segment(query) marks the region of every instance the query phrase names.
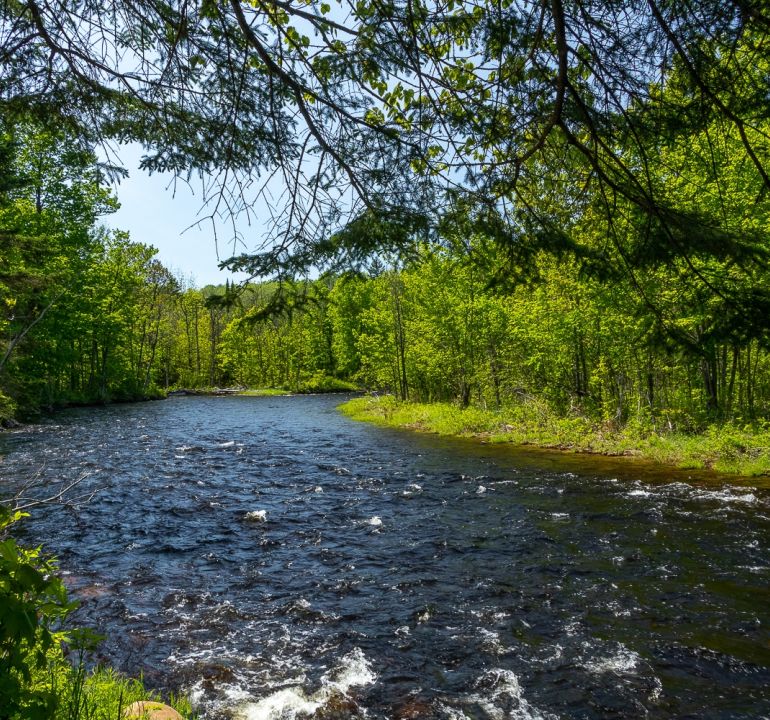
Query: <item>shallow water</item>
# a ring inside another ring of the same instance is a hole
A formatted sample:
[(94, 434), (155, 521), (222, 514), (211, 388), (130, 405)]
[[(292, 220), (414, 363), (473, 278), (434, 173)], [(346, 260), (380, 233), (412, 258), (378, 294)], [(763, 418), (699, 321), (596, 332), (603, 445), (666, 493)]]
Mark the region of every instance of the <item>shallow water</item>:
[(95, 500), (79, 509), (51, 508), (27, 521), (22, 534), (57, 555), (70, 587), (82, 603), (77, 619), (108, 635), (99, 656), (132, 674), (142, 671), (149, 686), (190, 692), (204, 718), (442, 718), (446, 720), (528, 718), (770, 718), (770, 490), (689, 479), (686, 474), (586, 462), (376, 428), (348, 420), (333, 409), (340, 399), (328, 397), (175, 398), (162, 402), (63, 412), (45, 424), (0, 435), (0, 491), (7, 494), (32, 475), (64, 481), (86, 475), (76, 493), (98, 490)]

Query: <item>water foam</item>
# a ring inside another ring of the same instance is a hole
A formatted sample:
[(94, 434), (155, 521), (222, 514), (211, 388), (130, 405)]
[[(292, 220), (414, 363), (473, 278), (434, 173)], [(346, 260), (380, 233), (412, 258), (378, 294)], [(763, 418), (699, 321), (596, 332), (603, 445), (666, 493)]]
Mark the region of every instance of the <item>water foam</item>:
[(616, 652), (609, 656), (601, 658), (596, 658), (584, 663), (584, 667), (591, 672), (595, 674), (615, 673), (616, 674), (632, 674), (637, 672), (642, 661), (640, 656), (621, 644)]
[(739, 503), (752, 505), (757, 504), (758, 500), (757, 496), (752, 492), (740, 493), (727, 488), (720, 490), (698, 490), (693, 493), (695, 498), (701, 500), (712, 500), (727, 503)]
[(334, 669), (322, 677), (321, 687), (313, 693), (307, 693), (303, 687), (298, 685), (282, 688), (259, 700), (242, 705), (235, 715), (238, 720), (293, 720), (311, 715), (328, 703), (333, 698), (339, 696), (347, 697), (351, 688), (366, 686), (375, 682), (376, 674), (372, 671), (370, 663), (358, 647), (340, 659)]
[(312, 714), (323, 705), (323, 700), (316, 697), (320, 692), (308, 697), (300, 687), (292, 687), (279, 690), (258, 702), (245, 705), (241, 713), (235, 716), (247, 720), (281, 720), (285, 718), (294, 718)]
[(628, 492), (627, 495), (629, 497), (649, 497), (653, 494), (650, 491), (642, 489), (635, 489)]
[[(480, 676), (475, 684), (476, 693), (469, 695), (466, 699), (466, 703), (481, 708), (484, 715), (492, 720), (550, 720), (553, 716), (543, 713), (529, 703), (523, 696), (518, 678), (514, 672), (507, 669), (495, 668), (487, 671)], [(453, 718), (461, 718), (466, 717), (464, 713), (459, 715), (448, 715)]]
[(503, 647), (498, 633), (484, 628), (478, 628), (477, 632), (481, 642), (480, 645), (483, 650), (492, 654), (499, 655), (505, 654), (509, 650)]

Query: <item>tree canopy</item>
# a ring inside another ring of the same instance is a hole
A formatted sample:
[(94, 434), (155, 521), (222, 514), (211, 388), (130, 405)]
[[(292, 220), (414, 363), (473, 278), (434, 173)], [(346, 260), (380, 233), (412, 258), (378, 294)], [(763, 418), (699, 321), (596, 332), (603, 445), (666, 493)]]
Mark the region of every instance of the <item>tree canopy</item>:
[[(732, 140), (748, 181), (760, 196), (770, 188), (767, 129), (769, 7), (761, 1), (475, 0), (365, 0), (293, 1), (88, 0), (4, 0), (0, 25), (0, 100), (4, 119), (25, 116), (73, 128), (84, 143), (139, 141), (147, 150), (142, 164), (149, 170), (205, 175), (211, 212), (248, 213), (265, 180), (278, 173), (286, 190), (261, 251), (233, 260), (238, 267), (260, 275), (292, 273), (357, 254), (367, 241), (338, 244), (330, 254), (329, 236), (363, 214), (396, 220), (392, 237), (380, 227), (382, 241), (401, 248), (406, 225), (424, 232), (464, 218), (509, 249), (514, 266), (540, 247), (575, 251), (570, 221), (590, 203), (623, 265), (634, 266), (646, 259), (729, 254), (740, 261), (756, 254), (756, 242), (722, 223), (719, 210), (683, 208), (673, 202), (658, 170), (661, 151), (686, 147), (695, 132)], [(618, 204), (622, 204), (636, 244), (620, 243), (616, 225)]]

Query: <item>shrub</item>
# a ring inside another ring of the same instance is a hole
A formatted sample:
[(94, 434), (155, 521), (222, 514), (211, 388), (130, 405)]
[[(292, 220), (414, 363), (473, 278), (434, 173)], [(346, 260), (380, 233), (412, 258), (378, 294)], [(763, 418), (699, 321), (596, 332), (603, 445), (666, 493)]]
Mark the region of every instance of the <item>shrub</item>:
[[(64, 629), (64, 622), (77, 603), (69, 601), (63, 583), (55, 574), (57, 567), (54, 560), (43, 556), (40, 548), (28, 549), (21, 547), (9, 535), (10, 528), (27, 514), (6, 507), (0, 503), (0, 720), (120, 720), (126, 707), (132, 702), (150, 697), (140, 680), (127, 679), (108, 667), (86, 672), (85, 653), (94, 647), (99, 638), (86, 629)], [(183, 699), (172, 699), (172, 704), (183, 714), (191, 714), (190, 704)], [(76, 665), (72, 665), (64, 654), (64, 644), (74, 651)]]
[(12, 399), (0, 392), (0, 426), (14, 419), (17, 409), (16, 405)]
[(19, 715), (32, 720), (46, 720), (53, 715), (57, 698), (52, 687), (34, 683), (32, 677), (49, 668), (51, 651), (57, 650), (66, 637), (61, 628), (64, 619), (77, 605), (68, 601), (66, 590), (61, 580), (54, 575), (56, 568), (54, 561), (43, 557), (40, 548), (24, 549), (8, 536), (9, 527), (26, 515), (0, 505), (0, 629), (0, 718), (4, 720)]

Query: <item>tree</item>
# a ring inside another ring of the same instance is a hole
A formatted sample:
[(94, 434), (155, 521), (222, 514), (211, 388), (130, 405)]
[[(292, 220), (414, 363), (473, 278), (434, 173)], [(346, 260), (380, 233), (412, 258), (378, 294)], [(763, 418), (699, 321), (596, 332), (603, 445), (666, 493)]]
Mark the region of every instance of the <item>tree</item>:
[[(259, 276), (303, 274), (311, 265), (328, 262), (328, 237), (348, 220), (370, 213), (423, 215), (434, 226), (447, 210), (461, 208), (509, 249), (515, 261), (533, 256), (532, 248), (571, 246), (575, 240), (531, 199), (547, 175), (559, 172), (561, 156), (580, 157), (584, 169), (569, 198), (579, 207), (585, 191), (606, 197), (605, 220), (611, 222), (616, 197), (633, 206), (637, 228), (648, 228), (670, 251), (686, 258), (692, 249), (686, 228), (712, 228), (715, 217), (683, 214), (650, 178), (660, 135), (686, 134), (718, 120), (735, 133), (750, 172), (770, 190), (765, 133), (769, 12), (759, 0), (672, 1), (540, 0), (536, 2), (424, 0), (298, 3), (287, 0), (196, 2), (123, 0), (107, 8), (101, 0), (86, 0), (75, 7), (61, 0), (4, 3), (0, 17), (0, 100), (5, 117), (32, 116), (74, 128), (85, 144), (108, 139), (144, 143), (146, 169), (208, 174), (210, 211), (250, 212), (252, 181), (265, 171), (280, 176), (288, 192), (264, 247), (230, 262)], [(337, 251), (355, 260), (368, 243), (362, 236)], [(402, 248), (411, 238), (395, 233), (387, 241)], [(680, 93), (660, 93), (674, 81)]]
[[(6, 191), (0, 203), (0, 306), (4, 310), (0, 322), (3, 339), (0, 349), (0, 377), (6, 387), (9, 367), (25, 343), (44, 341), (46, 323), (82, 281), (92, 257), (100, 247), (99, 233), (95, 229), (96, 217), (114, 209), (115, 201), (101, 185), (93, 154), (82, 150), (67, 134), (60, 131), (47, 131), (26, 123), (5, 131), (3, 143), (14, 150), (7, 155)], [(37, 395), (44, 373), (32, 372), (19, 377), (21, 384), (29, 386), (19, 392)], [(48, 355), (46, 360), (54, 363), (55, 357)]]

